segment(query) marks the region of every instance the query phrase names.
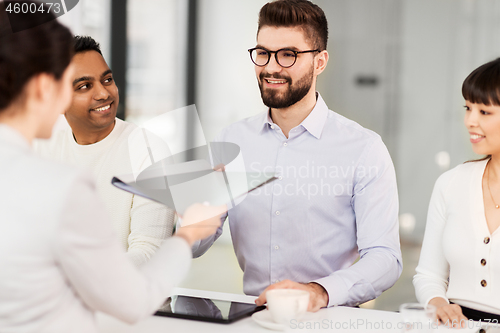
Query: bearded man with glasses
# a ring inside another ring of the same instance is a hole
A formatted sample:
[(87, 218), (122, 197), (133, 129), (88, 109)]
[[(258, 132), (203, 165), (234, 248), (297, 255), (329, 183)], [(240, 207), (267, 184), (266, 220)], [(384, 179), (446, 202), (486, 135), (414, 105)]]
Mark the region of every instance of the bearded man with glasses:
[[(310, 292), (309, 311), (316, 311), (322, 307), (340, 305), (354, 306), (377, 297), (396, 282), (402, 271), (398, 224), (398, 199), (395, 172), (390, 156), (379, 135), (330, 110), (316, 90), (316, 79), (326, 68), (329, 57), (327, 50), (328, 27), (325, 15), (321, 8), (307, 0), (279, 0), (266, 4), (260, 11), (256, 46), (248, 50), (255, 69), (263, 102), (269, 108), (266, 112), (231, 125), (222, 131), (216, 141), (232, 142), (240, 146), (247, 172), (274, 172), (279, 180), (249, 193), (243, 201), (227, 212), (234, 247), (240, 266), (244, 272), (244, 292), (259, 297), (255, 302), (260, 305), (266, 302), (265, 291), (276, 288), (304, 289)], [(217, 234), (196, 244), (193, 248), (194, 256), (203, 254), (221, 233), (221, 228)]]

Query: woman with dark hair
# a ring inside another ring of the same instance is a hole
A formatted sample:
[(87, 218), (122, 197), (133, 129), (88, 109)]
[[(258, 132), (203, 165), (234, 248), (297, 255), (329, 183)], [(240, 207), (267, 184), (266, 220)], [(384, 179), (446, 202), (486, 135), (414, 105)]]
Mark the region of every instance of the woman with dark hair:
[(465, 115), (464, 122), (469, 132), (473, 150), (478, 154), (487, 155), (485, 158), (460, 165), (440, 176), (435, 185), (429, 208), (426, 229), (419, 262), (413, 282), (416, 290), (416, 296), (421, 303), (431, 304), (437, 307), (437, 315), (441, 322), (456, 327), (465, 327), (467, 319), (500, 322), (500, 154), (500, 57), (475, 69), (465, 80), (462, 87), (462, 93), (465, 100)]
[[(49, 138), (57, 116), (65, 110), (71, 99), (72, 89), (70, 80), (73, 69), (71, 63), (73, 37), (68, 29), (58, 23), (53, 16), (47, 18), (47, 6), (44, 13), (37, 12), (8, 18), (23, 30), (15, 33), (1, 29), (0, 44), (0, 293), (0, 332), (97, 332), (93, 312), (102, 311), (130, 323), (153, 314), (188, 270), (192, 256), (190, 247), (194, 241), (207, 237), (215, 232), (220, 223), (219, 216), (223, 208), (195, 205), (185, 212), (184, 221), (187, 225), (202, 220), (194, 227), (181, 227), (175, 236), (165, 241), (152, 259), (138, 270), (128, 261), (113, 232), (102, 204), (98, 198), (90, 175), (70, 167), (41, 159), (32, 152), (31, 143), (33, 138)], [(0, 23), (6, 23), (6, 10), (14, 1), (0, 2)], [(25, 29), (30, 24), (43, 23), (33, 28)], [(29, 5), (36, 2), (21, 1)]]

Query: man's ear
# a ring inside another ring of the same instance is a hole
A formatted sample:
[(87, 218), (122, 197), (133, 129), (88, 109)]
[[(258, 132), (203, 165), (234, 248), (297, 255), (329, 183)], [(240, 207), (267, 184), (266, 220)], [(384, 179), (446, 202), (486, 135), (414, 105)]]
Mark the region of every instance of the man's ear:
[(316, 76), (322, 73), (325, 69), (327, 65), (329, 59), (329, 55), (327, 51), (325, 50), (323, 50), (316, 56), (315, 61), (315, 74)]

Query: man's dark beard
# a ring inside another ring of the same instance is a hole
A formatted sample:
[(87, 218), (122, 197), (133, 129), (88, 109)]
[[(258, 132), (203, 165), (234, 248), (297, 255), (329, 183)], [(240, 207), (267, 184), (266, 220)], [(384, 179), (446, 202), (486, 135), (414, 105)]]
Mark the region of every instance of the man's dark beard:
[[(263, 72), (259, 76), (259, 87), (261, 92), (261, 96), (264, 104), (269, 107), (278, 109), (290, 107), (304, 98), (311, 88), (313, 81), (313, 67), (311, 67), (311, 71), (298, 80), (296, 84), (294, 85), (290, 77), (286, 76), (274, 75), (270, 76)], [(282, 94), (276, 90), (271, 88), (265, 89), (263, 87), (264, 80), (265, 75), (267, 78), (284, 79), (288, 81), (288, 89)]]

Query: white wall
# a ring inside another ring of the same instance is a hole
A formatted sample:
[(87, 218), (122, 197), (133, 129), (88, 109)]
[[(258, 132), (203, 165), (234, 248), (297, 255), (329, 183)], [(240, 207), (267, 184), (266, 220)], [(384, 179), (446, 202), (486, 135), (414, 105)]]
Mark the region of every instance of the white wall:
[(197, 106), (205, 131), (208, 140), (212, 140), (220, 130), (231, 123), (256, 114), (266, 109), (261, 101), (253, 64), (250, 59), (248, 49), (254, 47), (256, 43), (256, 37), (258, 13), (260, 9), (267, 1), (261, 0), (245, 0), (241, 1), (227, 0), (205, 0), (199, 1), (200, 7), (198, 69), (198, 82), (197, 86), (198, 96)]
[(398, 151), (398, 157), (395, 161), (399, 182), (401, 213), (411, 213), (417, 218), (416, 235), (417, 239), (422, 235), (429, 201), (434, 182), (445, 169), (439, 167), (435, 161), (437, 152), (447, 152), (450, 157), (450, 168), (476, 157), (472, 152), (467, 131), (463, 125), (464, 103), (461, 93), (461, 85), (466, 76), (475, 68), (484, 63), (500, 56), (500, 0), (413, 0), (404, 2), (402, 21), (401, 92), (401, 110)]
[[(187, 2), (179, 0), (128, 0), (128, 65), (127, 82), (128, 86), (127, 113), (128, 120), (139, 123), (158, 115), (185, 106), (185, 83), (187, 24)], [(184, 136), (185, 132), (181, 129), (176, 129), (176, 135)]]
[(76, 7), (67, 13), (59, 17), (59, 21), (69, 27), (74, 35), (91, 35), (96, 41), (100, 43), (102, 52), (104, 57), (111, 67), (110, 58), (111, 53), (110, 44), (110, 34), (111, 0), (80, 0)]

